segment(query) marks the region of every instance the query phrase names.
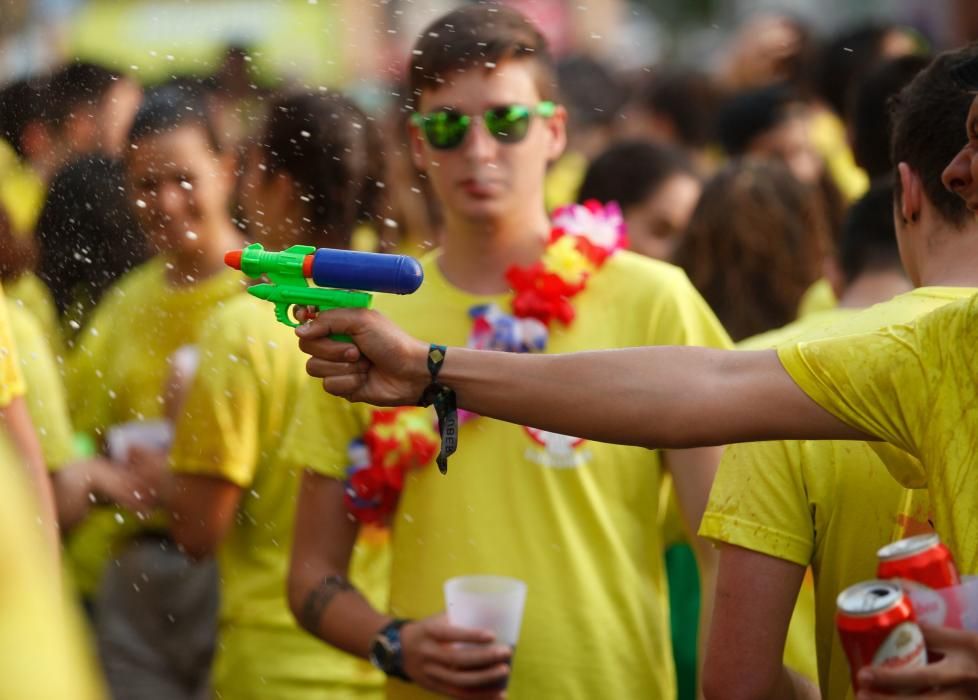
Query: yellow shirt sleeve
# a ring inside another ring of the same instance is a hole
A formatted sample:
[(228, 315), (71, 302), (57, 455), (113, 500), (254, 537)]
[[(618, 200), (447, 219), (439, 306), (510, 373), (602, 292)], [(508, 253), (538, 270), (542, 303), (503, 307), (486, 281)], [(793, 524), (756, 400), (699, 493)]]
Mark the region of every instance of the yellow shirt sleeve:
[[(807, 502), (797, 443), (783, 442), (764, 442), (729, 446), (725, 450), (698, 533), (703, 537), (739, 546), (804, 566), (810, 563), (814, 538), (812, 521), (807, 509), (798, 509), (794, 504)], [(791, 463), (792, 469), (767, 467)]]
[(363, 404), (353, 404), (326, 393), (320, 382), (306, 382), (301, 388), (294, 417), (286, 433), (282, 450), (284, 458), (330, 478), (341, 480), (346, 479), (346, 470), (349, 465), (348, 446), (353, 437), (363, 433), (366, 423), (366, 412), (371, 410)]
[(217, 313), (203, 333), (198, 347), (200, 363), (176, 429), (170, 460), (173, 471), (221, 477), (241, 487), (251, 484), (259, 459), (258, 441), (261, 430), (259, 423), (260, 391), (257, 378), (250, 365), (248, 356), (237, 346), (241, 330), (225, 323), (226, 314)]
[(25, 393), (25, 384), (18, 363), (18, 355), (12, 333), (7, 307), (2, 288), (0, 288), (0, 407), (5, 407), (10, 404), (13, 399)]
[[(778, 349), (779, 357), (787, 372), (805, 393), (836, 417), (857, 429), (886, 441), (914, 455), (918, 454), (916, 437), (922, 434), (931, 401), (927, 362), (922, 353), (916, 326), (900, 325), (861, 335), (826, 339), (785, 346)], [(926, 476), (917, 460), (904, 460), (887, 464), (900, 464), (901, 468), (891, 470), (895, 479), (908, 488), (919, 488), (926, 485)], [(940, 371), (932, 366), (929, 371)]]
[(73, 432), (68, 410), (67, 400), (60, 373), (50, 348), (38, 324), (28, 312), (7, 301), (12, 334), (18, 350), (19, 362), (27, 390), (26, 395), (28, 409), (39, 439), (47, 466), (51, 470), (56, 470), (71, 461), (74, 456)]

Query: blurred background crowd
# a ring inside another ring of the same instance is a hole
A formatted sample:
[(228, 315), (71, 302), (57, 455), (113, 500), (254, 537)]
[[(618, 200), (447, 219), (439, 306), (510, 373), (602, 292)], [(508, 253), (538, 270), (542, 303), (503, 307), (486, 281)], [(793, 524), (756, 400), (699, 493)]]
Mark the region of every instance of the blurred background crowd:
[[(148, 417), (176, 421), (181, 390), (149, 391), (147, 403), (116, 411), (88, 396), (104, 369), (84, 364), (97, 355), (92, 329), (112, 327), (102, 299), (117, 280), (166, 245), (141, 234), (157, 225), (152, 207), (133, 195), (156, 188), (152, 153), (189, 171), (213, 166), (194, 161), (207, 148), (230, 162), (228, 191), (213, 193), (213, 207), (230, 214), (226, 232), (219, 221), (212, 229), (215, 251), (239, 247), (254, 209), (241, 193), (253, 171), (253, 146), (292, 136), (271, 108), (296, 94), (348, 96), (331, 108), (367, 125), (374, 155), (368, 168), (375, 190), (341, 221), (355, 249), (418, 254), (437, 246), (443, 223), (438, 204), (409, 156), (405, 72), (419, 30), (460, 3), (449, 0), (0, 0), (0, 275), (7, 298), (30, 315), (55, 366), (31, 411), (52, 469), (81, 463), (82, 486), (63, 477), (54, 484), (73, 585), (90, 614), (107, 592), (103, 577), (122, 530), (146, 529), (147, 516), (129, 484), (118, 484), (100, 461), (110, 425)], [(634, 252), (680, 265), (735, 342), (750, 339), (831, 307), (864, 264), (867, 246), (853, 246), (846, 229), (893, 231), (869, 217), (852, 224), (849, 207), (892, 173), (886, 103), (939, 52), (978, 40), (978, 3), (960, 0), (506, 0), (538, 24), (557, 57), (559, 102), (568, 109), (568, 150), (550, 167), (545, 188), (548, 208), (591, 199), (621, 204)], [(671, 586), (674, 651), (682, 697), (695, 693), (697, 569), (666, 489), (662, 521)], [(142, 104), (166, 94), (205, 105), (208, 144), (163, 143), (159, 138), (183, 122), (162, 110), (135, 120)], [(70, 437), (56, 446), (51, 415), (67, 411)], [(201, 309), (228, 297), (230, 290), (210, 281)], [(160, 481), (135, 459), (139, 483)], [(94, 526), (90, 505), (111, 506)], [(295, 161), (282, 165), (301, 181)]]

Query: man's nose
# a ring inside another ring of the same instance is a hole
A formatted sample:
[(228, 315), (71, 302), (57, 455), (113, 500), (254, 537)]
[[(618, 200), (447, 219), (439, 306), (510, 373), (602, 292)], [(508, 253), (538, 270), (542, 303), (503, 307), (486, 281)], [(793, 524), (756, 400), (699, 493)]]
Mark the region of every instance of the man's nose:
[(970, 186), (972, 182), (972, 175), (971, 170), (973, 155), (972, 149), (967, 146), (959, 152), (945, 169), (942, 174), (942, 182), (947, 189), (958, 194), (964, 189)]
[(497, 154), (497, 150), (499, 145), (495, 138), (490, 134), (481, 119), (474, 119), (470, 127), (469, 132), (463, 146), (466, 156), (471, 159), (481, 162), (494, 160)]
[(167, 182), (159, 185), (157, 195), (157, 205), (161, 212), (171, 217), (175, 217), (183, 211), (186, 194), (177, 183), (171, 183)]

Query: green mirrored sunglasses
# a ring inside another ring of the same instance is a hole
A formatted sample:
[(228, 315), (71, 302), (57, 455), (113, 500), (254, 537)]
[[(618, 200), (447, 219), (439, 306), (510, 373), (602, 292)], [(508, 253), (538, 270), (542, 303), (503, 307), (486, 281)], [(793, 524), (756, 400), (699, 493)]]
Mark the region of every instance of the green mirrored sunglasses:
[[(542, 101), (534, 107), (522, 105), (510, 105), (495, 107), (487, 110), (482, 116), (482, 120), (489, 133), (500, 143), (517, 143), (526, 136), (533, 115), (551, 117), (555, 112), (555, 103), (548, 101)], [(434, 148), (444, 150), (456, 148), (463, 142), (475, 117), (450, 109), (444, 109), (427, 114), (415, 113), (411, 115), (411, 122), (420, 128), (429, 144)]]

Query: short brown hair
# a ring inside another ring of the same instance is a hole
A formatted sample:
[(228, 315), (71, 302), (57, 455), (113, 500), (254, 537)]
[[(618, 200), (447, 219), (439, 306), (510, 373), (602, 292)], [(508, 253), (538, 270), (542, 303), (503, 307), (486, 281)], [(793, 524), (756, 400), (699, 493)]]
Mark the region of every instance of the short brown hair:
[(546, 100), (555, 99), (557, 91), (556, 69), (545, 38), (531, 21), (515, 10), (495, 4), (478, 4), (457, 9), (437, 19), (423, 31), (415, 44), (409, 69), (408, 82), (410, 90), (409, 106), (416, 110), (422, 91), (436, 89), (454, 73), (461, 73), (478, 66), (489, 72), (506, 60), (532, 60), (536, 69), (536, 85), (541, 97)]
[(821, 276), (823, 262), (829, 246), (823, 210), (813, 190), (798, 182), (784, 164), (774, 161), (746, 159), (732, 162), (720, 170), (706, 185), (689, 224), (687, 232), (674, 257), (674, 262), (682, 267), (733, 339), (737, 341), (783, 326), (796, 318), (800, 301), (807, 290)]
[[(959, 229), (972, 218), (965, 203), (957, 194), (946, 189), (943, 184), (942, 173), (967, 142), (966, 123), (973, 95), (958, 84), (952, 74), (953, 67), (964, 59), (978, 55), (978, 43), (964, 48), (940, 54), (930, 65), (922, 71), (891, 101), (892, 119), (892, 161), (894, 166), (903, 161), (919, 175), (924, 193), (946, 222)], [(896, 177), (893, 194), (899, 199), (902, 195), (902, 182)]]

